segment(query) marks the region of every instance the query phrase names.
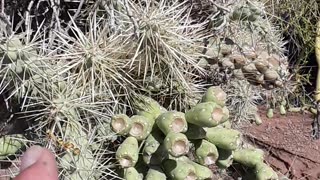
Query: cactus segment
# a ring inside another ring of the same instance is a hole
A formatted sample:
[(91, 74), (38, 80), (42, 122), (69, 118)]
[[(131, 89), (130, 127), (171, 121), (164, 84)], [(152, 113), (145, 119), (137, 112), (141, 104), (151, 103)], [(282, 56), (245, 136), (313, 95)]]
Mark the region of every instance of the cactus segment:
[(257, 164), (263, 162), (264, 156), (264, 152), (260, 149), (247, 148), (243, 149), (238, 149), (233, 152), (233, 155), (234, 161), (239, 162), (239, 163), (244, 165), (248, 167), (255, 167), (256, 165)]
[(156, 151), (152, 154), (143, 153), (142, 156), (144, 163), (148, 165), (160, 165), (163, 160), (169, 158), (168, 152), (164, 145), (162, 144), (161, 144)]
[(246, 63), (246, 60), (244, 56), (240, 54), (233, 54), (229, 57), (230, 61), (232, 61), (234, 63), (235, 69), (239, 69), (243, 67)]
[(221, 149), (218, 148), (219, 156), (217, 162), (216, 160), (216, 164), (219, 168), (224, 169), (225, 169), (231, 166), (233, 162), (233, 151), (229, 150)]
[(24, 139), (22, 135), (20, 134), (16, 134), (12, 135), (7, 135), (0, 138), (0, 159), (5, 159), (7, 156), (15, 154), (18, 150), (22, 148), (24, 145), (21, 139)]
[(143, 180), (143, 175), (138, 172), (134, 167), (130, 167), (126, 169), (125, 170), (124, 175), (124, 179), (129, 180)]
[(278, 73), (274, 70), (270, 69), (269, 69), (265, 71), (264, 74), (264, 79), (269, 82), (273, 82), (277, 80), (279, 77)]
[(120, 164), (123, 168), (133, 167), (137, 163), (138, 159), (139, 150), (138, 143), (137, 139), (133, 137), (127, 137), (123, 142), (118, 148), (116, 152), (116, 158)]
[(197, 139), (202, 139), (206, 137), (206, 132), (203, 127), (202, 127), (192, 124), (189, 123), (188, 126), (188, 130), (184, 133), (188, 138), (188, 139), (192, 140)]
[(136, 115), (139, 115), (144, 116), (152, 120), (155, 120), (162, 112), (166, 111), (165, 108), (161, 107), (159, 103), (153, 99), (149, 97), (141, 95), (137, 95), (139, 96), (133, 101), (132, 106), (134, 109), (136, 113)]
[(184, 134), (180, 133), (176, 133), (170, 132), (170, 134), (169, 132), (165, 138), (164, 143), (164, 145), (165, 147), (171, 156), (178, 157), (187, 154), (189, 151), (189, 146), (190, 146), (188, 138)]
[(271, 167), (266, 164), (262, 162), (263, 163), (260, 163), (255, 166), (255, 170), (256, 180), (278, 180), (279, 178), (277, 174)]
[(139, 141), (146, 139), (149, 134), (150, 134), (153, 127), (154, 121), (144, 116), (138, 115), (133, 115), (131, 118), (132, 123), (131, 128), (129, 132), (129, 135), (134, 137)]
[(169, 177), (176, 180), (195, 180), (197, 179), (195, 167), (186, 161), (169, 159), (165, 159), (167, 160), (164, 160), (163, 164), (162, 164), (164, 171), (167, 175)]
[(223, 91), (221, 87), (217, 86), (210, 86), (202, 97), (201, 103), (202, 102), (213, 102), (221, 106), (225, 106), (226, 101), (227, 97), (227, 94)]
[(235, 69), (235, 66), (233, 62), (228, 58), (223, 58), (218, 62), (220, 63), (222, 67), (227, 68), (232, 70)]
[(203, 102), (198, 104), (191, 109), (185, 113), (185, 115), (187, 122), (203, 127), (212, 127), (216, 126), (229, 117), (225, 114), (225, 113), (222, 107), (217, 104), (213, 102)]
[(130, 118), (127, 115), (123, 114), (117, 114), (113, 116), (112, 115), (111, 121), (111, 125), (112, 131), (119, 135), (127, 135), (129, 132), (131, 128), (132, 122)]
[(146, 154), (150, 155), (156, 152), (159, 147), (163, 141), (164, 138), (162, 134), (161, 133), (161, 132), (154, 130), (156, 131), (151, 132), (149, 136), (146, 138), (143, 150), (143, 154)]
[(195, 173), (197, 177), (198, 180), (209, 180), (213, 179), (213, 174), (212, 170), (211, 170), (206, 166), (204, 166), (190, 160), (189, 162), (195, 169)]
[(182, 132), (186, 132), (188, 128), (188, 126), (187, 122), (185, 118), (185, 114), (181, 112), (175, 111), (169, 111), (164, 113), (163, 113), (157, 117), (156, 122), (157, 125), (165, 135), (169, 133), (169, 132), (173, 132), (177, 133)]
[(238, 148), (240, 146), (241, 142), (241, 134), (239, 131), (232, 129), (222, 128), (218, 127), (214, 127), (212, 128), (207, 128), (207, 134), (206, 139), (210, 142), (216, 145), (217, 147), (228, 150), (234, 150)]
[(269, 66), (268, 62), (265, 61), (261, 59), (262, 60), (256, 60), (255, 59), (254, 64), (256, 68), (260, 73), (264, 73), (268, 70)]
[(161, 168), (157, 167), (151, 167), (148, 171), (146, 177), (145, 175), (145, 180), (162, 180), (167, 179), (166, 175), (165, 174), (162, 170)]
[(197, 162), (203, 165), (209, 165), (214, 164), (216, 160), (217, 160), (219, 155), (217, 147), (213, 144), (209, 142), (208, 141), (203, 139), (195, 144), (195, 151), (196, 157)]

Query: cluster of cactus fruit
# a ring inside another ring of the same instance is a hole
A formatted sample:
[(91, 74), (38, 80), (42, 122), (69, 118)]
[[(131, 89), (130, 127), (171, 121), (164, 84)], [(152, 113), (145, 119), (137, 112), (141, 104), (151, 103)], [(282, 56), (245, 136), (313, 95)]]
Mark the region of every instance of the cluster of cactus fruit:
[(285, 69), (281, 65), (286, 60), (275, 54), (269, 54), (265, 51), (257, 51), (252, 48), (246, 47), (242, 48), (242, 53), (239, 50), (233, 49), (231, 45), (222, 44), (224, 45), (219, 45), (220, 52), (213, 48), (214, 45), (211, 45), (205, 55), (208, 63), (220, 69), (232, 71), (232, 76), (240, 80), (244, 80), (245, 79), (253, 85), (260, 85), (267, 89), (272, 89), (276, 87), (283, 87), (283, 81), (281, 78), (281, 74), (278, 73)]
[(227, 95), (219, 86), (212, 86), (204, 93), (200, 102), (196, 105), (184, 113), (177, 111), (168, 111), (151, 98), (144, 96), (136, 103), (136, 113), (130, 117), (125, 114), (115, 114), (112, 118), (110, 123), (113, 130), (117, 135), (127, 137), (119, 146), (116, 152), (116, 158), (122, 170), (122, 176), (126, 179), (197, 179), (212, 179), (214, 175), (209, 166), (214, 164), (223, 169), (230, 167), (234, 162), (239, 163), (251, 169), (256, 179), (260, 180), (265, 179), (277, 179), (278, 177), (274, 170), (264, 162), (264, 152), (245, 143), (243, 139), (240, 131), (231, 128), (231, 124), (229, 120), (229, 112), (225, 105)]
[[(240, 3), (236, 3), (232, 9), (215, 18), (215, 19), (224, 18), (227, 23), (225, 23), (227, 33), (225, 33), (219, 38), (212, 38), (208, 39), (204, 54), (202, 61), (207, 61), (208, 65), (212, 66), (213, 71), (224, 71), (228, 70), (232, 76), (238, 79), (245, 79), (253, 85), (260, 85), (266, 89), (272, 89), (282, 87), (288, 75), (288, 65), (287, 58), (284, 56), (282, 47), (283, 43), (281, 43), (280, 38), (276, 41), (277, 37), (273, 37), (276, 33), (272, 28), (272, 26), (268, 26), (268, 20), (263, 17), (263, 6), (255, 2), (247, 1)], [(228, 31), (227, 28), (233, 29)]]

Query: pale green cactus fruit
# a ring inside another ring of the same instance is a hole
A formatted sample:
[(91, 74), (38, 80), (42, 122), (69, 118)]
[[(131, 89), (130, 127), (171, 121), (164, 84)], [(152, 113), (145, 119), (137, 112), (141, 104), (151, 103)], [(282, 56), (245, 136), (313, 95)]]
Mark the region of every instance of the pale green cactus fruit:
[[(178, 111), (163, 111), (155, 121), (162, 119), (167, 123), (154, 123), (151, 133), (145, 138), (138, 138), (128, 135), (122, 135), (126, 138), (117, 150), (117, 158), (119, 162), (123, 156), (125, 160), (127, 166), (120, 165), (119, 168), (125, 171), (131, 168), (134, 172), (132, 176), (139, 179), (142, 175), (147, 179), (151, 177), (157, 178), (184, 179), (209, 179), (213, 177), (213, 173), (208, 166), (215, 165), (221, 170), (225, 171), (235, 163), (250, 169), (254, 171), (253, 176), (262, 176), (260, 173), (267, 175), (274, 175), (275, 171), (269, 167), (261, 165), (264, 161), (264, 151), (253, 146), (245, 142), (240, 131), (233, 129), (228, 117), (226, 121), (221, 121), (214, 126), (209, 127), (199, 119), (195, 119), (198, 115), (207, 116), (204, 114), (191, 113), (185, 116), (188, 124), (186, 131), (174, 131), (167, 128), (174, 116)], [(198, 105), (205, 107), (204, 103), (212, 109), (211, 105), (218, 106), (214, 103), (215, 97), (207, 102), (198, 101)], [(203, 97), (211, 93), (212, 96), (212, 89), (208, 89), (208, 92), (204, 93)], [(145, 114), (145, 117), (150, 117), (150, 114)], [(255, 171), (257, 169), (262, 167), (261, 171)], [(119, 176), (126, 178), (125, 174)], [(181, 118), (182, 112), (180, 112), (179, 118)], [(118, 114), (119, 117), (124, 115)], [(118, 135), (122, 134), (119, 131)]]

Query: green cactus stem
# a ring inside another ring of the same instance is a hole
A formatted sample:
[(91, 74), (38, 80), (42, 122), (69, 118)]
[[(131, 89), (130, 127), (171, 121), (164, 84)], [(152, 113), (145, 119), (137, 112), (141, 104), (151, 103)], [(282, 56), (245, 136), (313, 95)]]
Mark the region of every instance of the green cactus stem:
[(167, 175), (169, 177), (175, 180), (195, 180), (197, 179), (195, 167), (189, 163), (185, 161), (180, 160), (166, 159), (162, 164), (164, 171)]
[(0, 159), (3, 159), (10, 155), (12, 155), (14, 154), (20, 149), (24, 146), (23, 141), (24, 138), (23, 135), (19, 134), (16, 134), (12, 135), (6, 135), (0, 138)]
[(222, 122), (226, 121), (228, 118), (228, 114), (225, 114), (224, 110), (222, 107), (217, 104), (213, 102), (204, 102), (198, 104), (194, 107), (185, 113), (185, 115), (187, 122), (203, 127), (212, 127), (216, 126)]
[(145, 175), (145, 180), (162, 180), (167, 179), (167, 178), (165, 174), (160, 167), (151, 167), (148, 171), (146, 177)]
[(123, 114), (117, 114), (113, 116), (112, 115), (111, 121), (111, 125), (112, 131), (119, 135), (127, 135), (129, 132), (131, 128), (132, 122), (130, 118), (127, 115)]
[(169, 132), (165, 138), (164, 143), (164, 145), (165, 147), (171, 156), (178, 157), (187, 154), (189, 151), (189, 145), (190, 147), (189, 141), (186, 135), (181, 133), (177, 133), (171, 132), (170, 133)]
[(233, 150), (237, 149), (240, 145), (242, 141), (241, 140), (241, 134), (239, 131), (232, 129), (223, 128), (219, 127), (214, 127), (212, 128), (208, 128), (206, 129), (207, 133), (206, 138), (207, 140), (215, 145), (220, 148), (228, 150)]
[(189, 162), (195, 169), (195, 173), (197, 177), (198, 180), (209, 180), (213, 179), (213, 174), (212, 170), (211, 170), (206, 166), (204, 166), (190, 160)]
[(198, 141), (200, 142), (195, 143), (195, 151), (196, 157), (195, 157), (197, 162), (203, 165), (209, 165), (214, 164), (216, 160), (217, 160), (219, 155), (217, 147), (213, 144), (208, 141), (203, 139), (204, 140)]
[(146, 139), (149, 134), (150, 134), (152, 129), (153, 129), (154, 121), (144, 116), (138, 115), (133, 115), (131, 118), (132, 123), (131, 128), (129, 132), (129, 135), (136, 138), (139, 141)]
[(187, 136), (189, 140), (202, 139), (206, 137), (206, 132), (203, 127), (198, 126), (193, 124), (188, 123), (188, 129), (184, 134)]
[(248, 148), (244, 148), (246, 149), (238, 149), (233, 152), (233, 156), (234, 160), (235, 161), (239, 163), (248, 167), (254, 167), (259, 163), (263, 162), (264, 156), (264, 152), (260, 149)]
[(262, 162), (263, 163), (260, 163), (255, 166), (255, 170), (256, 180), (278, 180), (279, 178), (277, 174), (271, 167), (266, 164)]
[(216, 164), (219, 168), (224, 169), (225, 169), (231, 166), (233, 162), (233, 151), (229, 150), (222, 149), (218, 148), (219, 156), (216, 162)]
[(123, 168), (133, 167), (137, 163), (138, 159), (139, 150), (138, 143), (137, 139), (133, 137), (127, 137), (123, 142), (118, 148), (116, 152), (116, 158), (122, 167)]
[(124, 170), (124, 179), (129, 180), (143, 180), (143, 175), (138, 172), (134, 167), (130, 167)]
[(177, 133), (182, 132), (186, 132), (188, 128), (188, 124), (185, 118), (185, 114), (181, 112), (175, 111), (169, 111), (164, 113), (163, 113), (157, 117), (156, 122), (156, 123), (158, 127), (165, 135), (169, 133), (169, 132), (173, 132)]
[(227, 94), (223, 91), (221, 87), (217, 86), (210, 86), (202, 97), (201, 103), (202, 102), (213, 102), (221, 106), (225, 106), (226, 101), (227, 97)]

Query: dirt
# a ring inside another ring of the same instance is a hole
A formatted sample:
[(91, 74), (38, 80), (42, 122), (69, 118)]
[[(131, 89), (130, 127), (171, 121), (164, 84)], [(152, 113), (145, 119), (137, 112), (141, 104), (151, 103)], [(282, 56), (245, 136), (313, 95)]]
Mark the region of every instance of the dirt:
[[(298, 179), (309, 180), (320, 179), (320, 140), (313, 140), (312, 137), (312, 126), (311, 126), (313, 118), (311, 114), (295, 113), (289, 113), (286, 115), (282, 116), (276, 113), (273, 119), (269, 119), (266, 117), (262, 117), (263, 123), (258, 126), (248, 126), (240, 128), (243, 133), (245, 138), (253, 144), (265, 150), (266, 154), (265, 161), (273, 168), (281, 175), (293, 180)], [(261, 108), (260, 113), (262, 115), (266, 113), (265, 109)]]

